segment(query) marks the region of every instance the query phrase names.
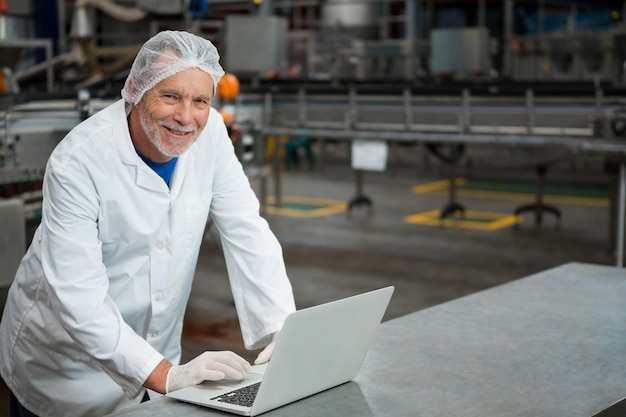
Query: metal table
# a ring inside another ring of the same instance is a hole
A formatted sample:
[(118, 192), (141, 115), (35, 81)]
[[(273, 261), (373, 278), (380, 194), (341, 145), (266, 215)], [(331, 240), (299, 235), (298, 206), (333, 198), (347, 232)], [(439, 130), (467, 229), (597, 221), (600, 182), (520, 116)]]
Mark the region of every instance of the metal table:
[[(624, 415), (626, 407), (621, 401), (626, 397), (626, 282), (626, 272), (616, 267), (571, 263), (383, 323), (380, 328), (362, 369), (355, 381), (265, 414), (269, 416), (411, 416), (588, 417), (610, 407)], [(222, 416), (226, 414), (162, 397), (109, 416)]]

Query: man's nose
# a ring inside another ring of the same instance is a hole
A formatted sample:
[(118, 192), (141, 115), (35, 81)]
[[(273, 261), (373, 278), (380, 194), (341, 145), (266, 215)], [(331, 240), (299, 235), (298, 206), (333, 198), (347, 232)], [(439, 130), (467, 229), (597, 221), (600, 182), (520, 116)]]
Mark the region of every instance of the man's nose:
[(193, 120), (192, 113), (192, 106), (190, 101), (181, 100), (178, 104), (174, 116), (174, 120), (178, 122), (183, 125), (189, 124)]

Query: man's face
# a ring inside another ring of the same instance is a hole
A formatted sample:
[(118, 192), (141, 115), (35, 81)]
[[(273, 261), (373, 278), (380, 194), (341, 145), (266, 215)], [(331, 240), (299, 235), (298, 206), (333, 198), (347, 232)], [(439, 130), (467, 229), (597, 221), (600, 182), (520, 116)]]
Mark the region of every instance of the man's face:
[(137, 106), (138, 116), (144, 135), (140, 138), (134, 138), (140, 152), (155, 162), (164, 162), (185, 152), (197, 138), (207, 123), (213, 96), (213, 79), (208, 73), (196, 68), (190, 68), (165, 79), (146, 92)]

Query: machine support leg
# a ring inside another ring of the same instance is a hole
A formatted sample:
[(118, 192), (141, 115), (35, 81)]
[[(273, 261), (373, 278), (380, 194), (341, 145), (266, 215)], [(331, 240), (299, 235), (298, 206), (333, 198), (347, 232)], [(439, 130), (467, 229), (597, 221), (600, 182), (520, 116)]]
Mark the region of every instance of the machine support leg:
[(367, 196), (363, 192), (363, 170), (355, 170), (356, 188), (356, 194), (354, 198), (349, 202), (348, 207), (348, 214), (354, 207), (363, 205), (368, 207), (369, 214), (372, 214), (372, 200)]
[(618, 210), (617, 253), (617, 268), (623, 268), (624, 244), (625, 208), (626, 192), (626, 161), (621, 161), (619, 171), (619, 203)]

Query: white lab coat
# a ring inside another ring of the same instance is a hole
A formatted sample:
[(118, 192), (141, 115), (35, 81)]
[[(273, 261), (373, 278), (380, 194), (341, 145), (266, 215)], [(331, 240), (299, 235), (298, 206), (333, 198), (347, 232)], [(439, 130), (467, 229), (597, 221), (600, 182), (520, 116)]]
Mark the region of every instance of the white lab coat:
[(286, 316), (295, 309), (292, 291), (285, 269), (280, 246), (259, 212), (259, 204), (235, 155), (221, 116), (212, 110), (206, 128), (195, 143), (178, 160), (169, 188), (137, 155), (129, 136), (124, 101), (118, 101), (85, 121), (68, 134), (51, 155), (46, 169), (42, 222), (20, 267), (10, 291), (0, 327), (0, 373), (24, 407), (41, 416), (99, 416), (141, 401), (143, 382), (163, 357), (176, 364), (181, 356), (180, 340), (184, 315), (208, 214), (220, 232), (230, 280), (246, 347), (252, 349), (262, 347), (270, 334), (280, 329)]

